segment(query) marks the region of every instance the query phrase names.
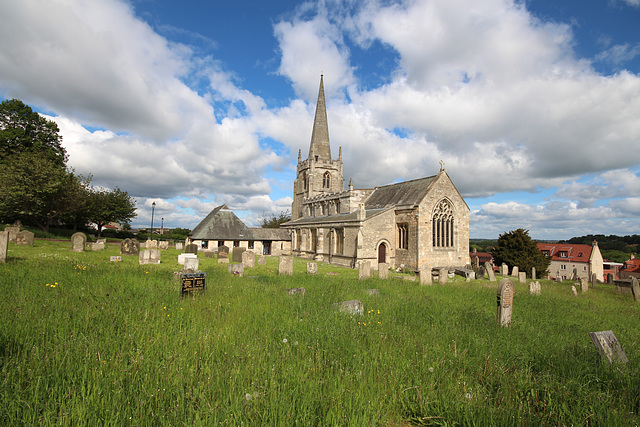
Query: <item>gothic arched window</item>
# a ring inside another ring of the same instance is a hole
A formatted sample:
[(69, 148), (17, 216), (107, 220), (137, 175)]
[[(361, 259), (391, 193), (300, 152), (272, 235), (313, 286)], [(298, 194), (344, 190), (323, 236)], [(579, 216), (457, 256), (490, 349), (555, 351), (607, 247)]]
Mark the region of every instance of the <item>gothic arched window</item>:
[(304, 172), (302, 176), (303, 184), (303, 189), (306, 190), (307, 190), (308, 186), (308, 181), (306, 172), (305, 174)]
[(323, 188), (330, 188), (330, 184), (331, 176), (329, 172), (325, 172), (323, 176)]
[(432, 216), (432, 227), (433, 247), (454, 247), (454, 216), (452, 207), (448, 201), (442, 200), (437, 204)]

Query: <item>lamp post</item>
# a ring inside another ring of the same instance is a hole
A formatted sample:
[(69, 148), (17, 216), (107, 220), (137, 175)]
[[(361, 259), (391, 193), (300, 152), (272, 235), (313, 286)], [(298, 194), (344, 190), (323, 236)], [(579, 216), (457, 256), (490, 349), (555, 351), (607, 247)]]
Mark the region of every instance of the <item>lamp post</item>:
[(164, 233), (163, 229), (163, 225), (164, 219), (162, 216), (161, 221), (161, 235), (162, 237)]
[(155, 204), (156, 206), (155, 200), (152, 204), (152, 210), (151, 227), (151, 233), (150, 240), (152, 240), (153, 230), (153, 222), (154, 216)]

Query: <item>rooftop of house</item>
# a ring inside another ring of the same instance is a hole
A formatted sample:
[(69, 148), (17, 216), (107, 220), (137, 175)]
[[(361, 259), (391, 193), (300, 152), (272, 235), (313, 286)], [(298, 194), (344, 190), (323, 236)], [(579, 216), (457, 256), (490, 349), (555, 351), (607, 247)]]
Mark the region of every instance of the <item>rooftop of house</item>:
[(560, 261), (565, 260), (573, 262), (579, 262), (588, 263), (590, 259), (593, 249), (593, 245), (577, 244), (542, 243), (537, 243), (537, 247), (554, 261)]

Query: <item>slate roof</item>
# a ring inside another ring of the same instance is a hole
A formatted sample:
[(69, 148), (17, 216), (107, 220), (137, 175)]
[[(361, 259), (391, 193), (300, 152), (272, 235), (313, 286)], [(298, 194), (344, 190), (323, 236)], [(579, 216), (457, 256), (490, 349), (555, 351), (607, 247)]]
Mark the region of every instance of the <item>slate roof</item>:
[[(588, 263), (590, 259), (593, 248), (593, 245), (575, 244), (540, 243), (537, 243), (538, 249), (549, 254), (549, 255), (553, 261), (567, 261)], [(561, 257), (560, 252), (566, 252), (567, 257)]]
[(365, 202), (365, 210), (404, 206), (411, 207), (415, 207), (421, 202), (429, 190), (431, 184), (438, 175), (422, 178), (384, 186), (376, 188), (373, 193), (369, 196)]
[(217, 207), (210, 212), (192, 231), (189, 235), (192, 240), (240, 240), (244, 241), (253, 240), (291, 240), (288, 231), (284, 229), (248, 228), (225, 204)]
[[(312, 217), (304, 217), (282, 224), (283, 227), (294, 226), (306, 224), (325, 224), (329, 225), (333, 223), (353, 222), (357, 221), (357, 210), (352, 212), (326, 216)], [(382, 209), (365, 209), (365, 218), (368, 219), (381, 213), (389, 209), (386, 208)]]

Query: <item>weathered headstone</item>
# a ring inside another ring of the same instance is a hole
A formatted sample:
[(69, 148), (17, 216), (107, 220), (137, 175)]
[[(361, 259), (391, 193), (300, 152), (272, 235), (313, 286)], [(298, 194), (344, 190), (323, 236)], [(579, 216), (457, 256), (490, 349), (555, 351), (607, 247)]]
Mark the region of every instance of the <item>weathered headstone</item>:
[(4, 231), (8, 233), (9, 242), (12, 243), (16, 243), (16, 239), (17, 235), (20, 231), (20, 226), (14, 226), (16, 225), (12, 226), (9, 226), (5, 227)]
[(534, 267), (532, 267), (531, 272), (531, 279), (535, 281), (536, 279), (537, 281), (536, 273), (537, 275), (536, 268)]
[(608, 273), (607, 276), (607, 283), (609, 284), (613, 284), (614, 282), (614, 275), (610, 273)]
[(110, 262), (120, 262), (122, 261), (122, 257), (120, 256), (110, 256)]
[(485, 277), (485, 269), (483, 266), (479, 266), (477, 270), (476, 271), (476, 277), (480, 280), (484, 279)]
[(85, 248), (86, 240), (87, 242), (87, 237), (84, 233), (80, 232), (75, 232), (71, 237), (71, 241), (72, 247), (71, 251), (76, 252), (83, 252)]
[(140, 244), (137, 240), (129, 238), (122, 240), (121, 249), (121, 254), (124, 255), (139, 255), (140, 251)]
[(186, 252), (178, 255), (178, 263), (182, 265), (184, 265), (187, 258), (196, 258), (197, 260), (197, 254), (195, 254)]
[(441, 284), (446, 284), (448, 281), (448, 269), (446, 268), (440, 268), (438, 272), (438, 283)]
[(158, 244), (158, 248), (161, 250), (167, 250), (169, 247), (169, 242), (167, 241), (160, 241)]
[(473, 260), (473, 269), (477, 272), (479, 270), (480, 266), (480, 261), (478, 256), (475, 256)]
[(255, 255), (253, 252), (249, 251), (243, 251), (241, 255), (241, 261), (243, 265), (247, 268), (251, 268), (255, 267)]
[(9, 233), (6, 231), (0, 231), (0, 263), (5, 263), (6, 261), (8, 249), (9, 237)]
[(317, 274), (318, 270), (318, 266), (317, 263), (313, 262), (308, 262), (307, 265), (307, 274), (311, 274), (313, 275)]
[(221, 264), (219, 263), (225, 264), (229, 264), (229, 259), (227, 258), (218, 258), (218, 263)]
[(613, 362), (620, 363), (627, 363), (628, 359), (617, 339), (612, 331), (589, 332), (589, 334), (595, 346), (600, 354), (607, 362), (610, 366)]
[(244, 266), (241, 262), (236, 264), (230, 264), (228, 267), (228, 272), (233, 275), (241, 277), (245, 276), (244, 275)]
[(279, 257), (279, 261), (278, 274), (281, 275), (293, 275), (293, 258), (289, 256), (281, 256)]
[(206, 258), (215, 258), (216, 256), (215, 252), (211, 251), (203, 251), (205, 259)]
[(640, 301), (640, 286), (637, 278), (632, 276), (631, 281), (631, 288), (634, 299), (636, 302)]
[(510, 279), (506, 278), (500, 281), (497, 292), (497, 320), (499, 325), (504, 326), (509, 326), (512, 319), (514, 292), (515, 292), (513, 283)]
[(304, 297), (306, 291), (304, 287), (299, 287), (301, 288), (288, 288), (286, 289), (289, 294), (292, 295), (300, 295)]
[(572, 285), (571, 289), (573, 297), (574, 296), (578, 296), (578, 293), (576, 288), (575, 285)]
[(515, 278), (519, 278), (519, 268), (518, 266), (514, 266), (512, 270), (511, 276)]
[(494, 273), (493, 268), (489, 262), (485, 262), (484, 267), (489, 279), (491, 282), (495, 282), (496, 280), (495, 274)]
[(187, 270), (193, 271), (197, 271), (199, 266), (199, 259), (196, 257), (188, 257), (184, 259), (184, 269)]
[(246, 250), (246, 248), (240, 247), (235, 247), (233, 248), (232, 257), (232, 261), (238, 263), (238, 262), (242, 262), (242, 255)]
[(380, 279), (384, 279), (384, 280), (388, 279), (389, 268), (387, 263), (379, 263), (378, 266), (378, 278)]
[(519, 283), (526, 283), (526, 273), (524, 272), (519, 272), (518, 275)]
[(195, 244), (194, 245), (193, 243), (185, 245), (184, 253), (190, 253), (197, 254), (198, 252), (198, 246)]
[(419, 273), (419, 284), (422, 285), (432, 285), (433, 283), (432, 275), (432, 271), (431, 267), (425, 267), (427, 268), (420, 269), (418, 275)]
[(17, 245), (28, 246), (33, 246), (34, 242), (34, 233), (31, 232), (27, 230), (19, 231), (16, 235), (16, 243)]
[(358, 300), (351, 300), (349, 301), (345, 301), (341, 303), (334, 304), (334, 306), (338, 307), (339, 311), (347, 313), (351, 315), (364, 315), (364, 307), (363, 303)]
[(157, 249), (158, 247), (158, 242), (159, 241), (155, 240), (148, 239), (145, 243), (145, 248), (148, 249)]
[(218, 259), (223, 258), (228, 258), (229, 252), (229, 247), (228, 247), (224, 245), (218, 247)]
[(96, 243), (91, 243), (91, 250), (94, 251), (100, 251), (105, 249), (105, 244), (102, 242), (94, 242)]
[(509, 274), (509, 269), (507, 264), (502, 262), (500, 270), (500, 274), (503, 276), (508, 276)]
[(159, 249), (145, 249), (140, 251), (139, 258), (139, 264), (159, 264), (161, 256)]
[(196, 273), (187, 273), (181, 275), (181, 296), (183, 296), (187, 293), (192, 293), (199, 290), (206, 291), (206, 273), (202, 272), (198, 272)]
[(529, 283), (529, 291), (531, 295), (540, 295), (541, 293), (541, 286), (539, 282), (537, 281), (533, 281)]
[(371, 265), (370, 261), (366, 260), (362, 260), (364, 261), (361, 261), (358, 267), (358, 277), (359, 279), (363, 279), (370, 278), (371, 276)]
[(597, 281), (597, 277), (596, 273), (593, 273), (591, 276), (591, 285), (592, 289), (595, 289), (596, 287)]
[(261, 255), (258, 257), (257, 264), (260, 265), (266, 265), (266, 257), (265, 255)]
[(588, 283), (587, 279), (583, 278), (581, 279), (580, 280), (581, 291), (583, 292), (587, 292), (589, 289)]
[(183, 248), (183, 243), (179, 242), (175, 244), (175, 249), (178, 250), (182, 250)]

